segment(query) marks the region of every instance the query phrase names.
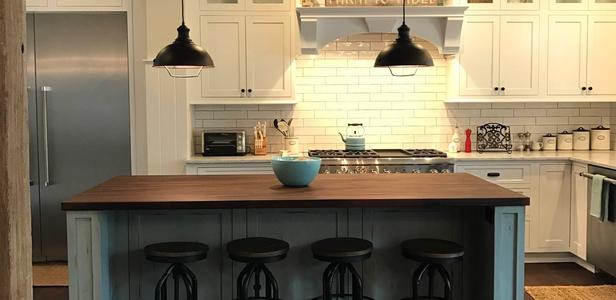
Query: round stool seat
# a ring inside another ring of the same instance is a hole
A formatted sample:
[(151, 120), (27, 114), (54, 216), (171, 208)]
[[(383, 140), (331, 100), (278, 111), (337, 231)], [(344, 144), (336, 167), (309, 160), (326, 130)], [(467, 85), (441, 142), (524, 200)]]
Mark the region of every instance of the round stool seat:
[(207, 245), (195, 242), (166, 242), (164, 243), (160, 243), (148, 245), (144, 249), (146, 259), (157, 262), (166, 263), (188, 263), (202, 260), (206, 258), (209, 248)]
[(343, 237), (344, 238), (330, 238), (318, 241), (312, 244), (312, 250), (314, 258), (324, 261), (331, 262), (353, 262), (365, 260), (371, 255), (373, 248), (373, 244), (369, 241), (364, 239)]
[(434, 263), (444, 263), (453, 262), (461, 259), (464, 254), (464, 247), (456, 243), (444, 240), (434, 239), (413, 239), (402, 242), (401, 246), (403, 255), (408, 258), (419, 262)]
[(258, 262), (263, 263), (279, 261), (285, 258), (288, 252), (290, 247), (288, 243), (282, 240), (262, 237), (252, 237), (250, 238), (239, 239), (231, 241), (227, 246), (227, 250), (231, 259), (242, 262), (249, 263)]

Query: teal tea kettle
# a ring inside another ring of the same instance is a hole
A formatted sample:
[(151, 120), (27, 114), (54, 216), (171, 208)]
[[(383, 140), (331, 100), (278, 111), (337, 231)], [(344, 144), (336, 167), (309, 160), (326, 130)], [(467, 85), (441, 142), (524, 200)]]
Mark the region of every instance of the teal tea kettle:
[(341, 133), (339, 133), (342, 139), (345, 144), (345, 150), (361, 151), (365, 149), (365, 141), (363, 123), (349, 123), (346, 130), (346, 137)]

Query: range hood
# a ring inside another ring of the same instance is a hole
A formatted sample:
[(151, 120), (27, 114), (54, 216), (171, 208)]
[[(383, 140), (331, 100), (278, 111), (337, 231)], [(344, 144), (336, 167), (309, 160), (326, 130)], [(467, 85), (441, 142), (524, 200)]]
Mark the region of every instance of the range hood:
[[(301, 54), (317, 54), (322, 47), (338, 38), (361, 33), (395, 33), (402, 22), (402, 8), (391, 6), (378, 6), (374, 7), (305, 7), (297, 8), (300, 21), (301, 43)], [(468, 6), (436, 6), (434, 7), (407, 7), (406, 23), (411, 28), (411, 36), (417, 36), (434, 44), (442, 54), (455, 54), (459, 51), (460, 39), (464, 13)]]

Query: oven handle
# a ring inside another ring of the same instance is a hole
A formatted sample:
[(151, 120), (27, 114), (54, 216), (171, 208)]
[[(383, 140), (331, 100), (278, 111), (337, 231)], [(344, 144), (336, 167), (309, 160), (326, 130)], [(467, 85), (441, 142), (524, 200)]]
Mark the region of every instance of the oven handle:
[[(595, 174), (588, 173), (584, 172), (580, 172), (579, 175), (579, 176), (587, 178), (592, 179)], [(612, 184), (616, 185), (616, 180), (611, 178), (605, 178), (604, 181), (609, 183)]]

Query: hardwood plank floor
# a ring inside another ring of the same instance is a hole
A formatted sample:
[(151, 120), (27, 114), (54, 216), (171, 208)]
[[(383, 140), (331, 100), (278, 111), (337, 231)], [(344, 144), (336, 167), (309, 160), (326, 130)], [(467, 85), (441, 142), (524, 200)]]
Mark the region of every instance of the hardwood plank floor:
[[(591, 285), (616, 284), (616, 278), (610, 276), (606, 274), (594, 274), (579, 266), (573, 263), (552, 263), (548, 264), (526, 264), (525, 277), (526, 285), (531, 286), (575, 285)], [(34, 287), (34, 300), (68, 300), (68, 287)], [(534, 300), (528, 295), (526, 295), (525, 300)]]

